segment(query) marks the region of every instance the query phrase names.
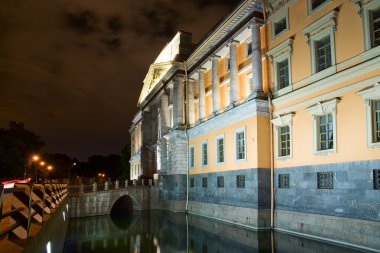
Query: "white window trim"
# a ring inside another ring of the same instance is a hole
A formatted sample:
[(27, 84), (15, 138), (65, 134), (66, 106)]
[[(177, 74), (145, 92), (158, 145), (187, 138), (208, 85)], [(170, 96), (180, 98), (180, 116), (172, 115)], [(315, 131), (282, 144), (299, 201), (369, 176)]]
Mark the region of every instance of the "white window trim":
[[(221, 165), (225, 163), (226, 156), (224, 155), (226, 154), (225, 151), (225, 141), (224, 134), (222, 134), (215, 137), (215, 145), (216, 163), (217, 165)], [(219, 162), (218, 155), (219, 155), (218, 148), (218, 140), (221, 140), (219, 139), (223, 139), (223, 155), (224, 157), (223, 162)]]
[[(313, 126), (313, 153), (316, 155), (326, 155), (329, 153), (337, 153), (337, 124), (336, 115), (337, 105), (340, 101), (340, 98), (334, 98), (325, 102), (321, 102), (306, 109), (308, 111), (312, 114)], [(334, 145), (332, 149), (320, 150), (319, 143), (319, 116), (322, 116), (326, 114), (330, 114), (331, 113), (333, 117), (333, 143)]]
[[(201, 157), (200, 161), (201, 167), (207, 167), (209, 163), (209, 156), (208, 152), (209, 154), (208, 149), (209, 149), (208, 147), (208, 141), (206, 140), (204, 141), (202, 141), (201, 144), (201, 150), (200, 148)], [(207, 154), (207, 164), (203, 164), (204, 159), (202, 158), (204, 158), (203, 147), (204, 143), (205, 144), (207, 145), (206, 153), (207, 151), (206, 156)]]
[(363, 25), (364, 39), (365, 50), (369, 50), (373, 48), (372, 45), (371, 33), (370, 16), (370, 12), (380, 7), (380, 2), (378, 1), (371, 1), (355, 0), (351, 0), (354, 4), (358, 4), (359, 8), (359, 12), (358, 12), (361, 16), (363, 21)]
[[(336, 29), (336, 21), (335, 21), (338, 11), (333, 10), (304, 29), (303, 32), (307, 39), (307, 43), (308, 43), (310, 47), (311, 63), (311, 74), (323, 75), (324, 72), (328, 72), (332, 68), (336, 68), (335, 49), (335, 36), (334, 36)], [(317, 71), (316, 56), (316, 52), (315, 48), (316, 42), (326, 36), (330, 36), (331, 56), (331, 67), (318, 72)]]
[[(289, 31), (289, 24), (288, 11), (288, 7), (285, 7), (281, 8), (274, 14), (268, 19), (271, 25), (271, 36), (272, 40), (274, 40), (279, 37), (283, 34)], [(280, 33), (276, 35), (275, 32), (275, 24), (282, 20), (284, 17), (286, 21), (286, 29), (280, 32)]]
[(332, 0), (328, 0), (324, 3), (321, 4), (321, 5), (314, 9), (312, 9), (312, 3), (311, 1), (313, 0), (308, 0), (308, 14), (311, 15), (312, 15), (319, 10), (329, 3), (333, 1)]
[[(234, 156), (235, 162), (242, 162), (247, 160), (247, 140), (246, 131), (245, 127), (241, 127), (239, 128), (234, 130)], [(244, 134), (244, 153), (245, 155), (243, 159), (237, 159), (237, 153), (238, 149), (237, 145), (237, 141), (236, 134), (243, 132)]]
[[(293, 90), (292, 79), (292, 74), (291, 76), (292, 70), (291, 57), (293, 40), (294, 39), (290, 38), (288, 39), (269, 51), (265, 54), (271, 59), (272, 68), (273, 72), (274, 85), (274, 94), (272, 94), (276, 97), (283, 95), (292, 91)], [(286, 88), (279, 89), (279, 78), (278, 63), (286, 59), (288, 59), (288, 68), (289, 74), (288, 72), (289, 80), (289, 84)]]
[[(293, 132), (292, 128), (293, 124), (293, 118), (296, 114), (292, 112), (285, 115), (281, 115), (276, 118), (271, 120), (271, 122), (275, 127), (275, 158), (279, 160), (286, 160), (293, 157), (293, 136), (292, 132)], [(288, 156), (281, 156), (280, 153), (281, 143), (280, 133), (279, 129), (282, 127), (286, 127), (284, 126), (289, 126), (290, 147), (290, 152)]]
[[(195, 168), (195, 147), (194, 145), (189, 145), (188, 158), (189, 156), (189, 168)], [(193, 152), (194, 156), (192, 158), (191, 155), (191, 149), (192, 149), (194, 150)], [(191, 157), (193, 160), (193, 166), (191, 166)]]
[(372, 105), (371, 101), (380, 99), (380, 84), (378, 81), (377, 83), (371, 87), (368, 87), (356, 93), (364, 99), (364, 104), (366, 112), (366, 117), (367, 147), (370, 148), (380, 148), (380, 142), (373, 142), (373, 122)]

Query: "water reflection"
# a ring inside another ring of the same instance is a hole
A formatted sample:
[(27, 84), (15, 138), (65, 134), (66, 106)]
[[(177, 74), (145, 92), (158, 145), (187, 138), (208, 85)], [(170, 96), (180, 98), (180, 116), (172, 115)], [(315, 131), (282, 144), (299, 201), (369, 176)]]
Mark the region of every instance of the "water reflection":
[(91, 252), (168, 253), (237, 253), (258, 252), (285, 253), (289, 252), (348, 253), (360, 252), (352, 249), (337, 246), (281, 233), (259, 232), (237, 227), (196, 216), (188, 216), (162, 211), (152, 211), (148, 212), (139, 212), (128, 215), (101, 216), (75, 219), (71, 220), (65, 244), (64, 253)]

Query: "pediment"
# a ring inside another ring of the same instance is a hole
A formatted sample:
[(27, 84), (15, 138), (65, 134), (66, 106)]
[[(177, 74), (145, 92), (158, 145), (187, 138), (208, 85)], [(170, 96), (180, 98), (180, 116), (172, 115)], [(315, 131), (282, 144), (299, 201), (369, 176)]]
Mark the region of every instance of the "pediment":
[(156, 63), (151, 64), (149, 68), (148, 72), (143, 82), (143, 86), (138, 102), (140, 105), (149, 94), (159, 83), (166, 74), (171, 68), (173, 66), (173, 62), (171, 60), (170, 62)]

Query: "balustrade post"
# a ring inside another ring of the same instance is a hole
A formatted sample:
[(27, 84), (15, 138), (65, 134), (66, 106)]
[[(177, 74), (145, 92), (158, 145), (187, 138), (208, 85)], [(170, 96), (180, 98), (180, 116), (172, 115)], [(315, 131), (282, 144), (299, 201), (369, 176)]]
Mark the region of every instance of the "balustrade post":
[(95, 192), (97, 191), (97, 183), (95, 182), (93, 183), (93, 187), (92, 191)]
[(129, 185), (129, 180), (127, 178), (125, 181), (125, 187), (128, 187)]
[(119, 180), (116, 180), (115, 183), (115, 189), (118, 189), (119, 187)]
[(109, 190), (109, 183), (110, 182), (106, 181), (104, 186), (104, 190), (107, 191)]

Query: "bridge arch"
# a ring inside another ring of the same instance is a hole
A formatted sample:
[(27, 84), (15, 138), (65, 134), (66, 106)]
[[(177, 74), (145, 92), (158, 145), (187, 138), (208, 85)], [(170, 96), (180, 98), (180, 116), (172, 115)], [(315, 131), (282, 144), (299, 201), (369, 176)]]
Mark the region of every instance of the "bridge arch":
[(137, 210), (142, 210), (142, 207), (139, 201), (133, 196), (127, 192), (121, 191), (112, 191), (111, 196), (108, 208), (108, 213), (110, 214), (113, 210), (117, 209), (121, 210), (124, 209), (125, 211), (130, 210), (130, 211)]

